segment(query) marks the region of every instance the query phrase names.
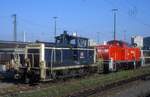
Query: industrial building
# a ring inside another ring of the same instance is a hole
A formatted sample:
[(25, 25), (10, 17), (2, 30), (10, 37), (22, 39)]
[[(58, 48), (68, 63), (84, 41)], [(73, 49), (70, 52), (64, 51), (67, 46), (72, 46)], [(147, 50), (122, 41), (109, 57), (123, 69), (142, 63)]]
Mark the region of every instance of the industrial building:
[(144, 45), (143, 49), (150, 50), (150, 37), (144, 37), (143, 41), (143, 45)]
[(131, 44), (138, 47), (143, 48), (143, 37), (141, 36), (132, 36), (131, 39)]

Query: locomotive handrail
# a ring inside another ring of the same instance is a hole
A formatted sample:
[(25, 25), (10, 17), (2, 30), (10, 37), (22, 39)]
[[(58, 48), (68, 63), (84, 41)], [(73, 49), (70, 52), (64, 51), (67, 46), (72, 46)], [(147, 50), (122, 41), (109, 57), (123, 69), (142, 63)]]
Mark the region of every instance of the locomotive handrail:
[(87, 48), (89, 49), (86, 48), (62, 48), (50, 47), (45, 47), (45, 49), (55, 49), (59, 50), (60, 49), (64, 49), (69, 50), (67, 49), (78, 50), (96, 50), (94, 48), (92, 49)]
[(52, 75), (52, 71), (53, 61), (53, 50), (52, 48), (51, 55), (51, 66), (50, 71), (51, 69), (51, 73)]

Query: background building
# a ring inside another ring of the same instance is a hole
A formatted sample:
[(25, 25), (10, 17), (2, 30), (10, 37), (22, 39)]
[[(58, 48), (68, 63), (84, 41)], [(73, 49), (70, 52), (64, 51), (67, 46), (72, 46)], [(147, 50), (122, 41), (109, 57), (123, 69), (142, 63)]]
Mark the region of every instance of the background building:
[(97, 45), (96, 41), (95, 41), (91, 39), (89, 39), (89, 46), (96, 46)]
[(136, 45), (138, 47), (143, 48), (143, 37), (141, 36), (132, 36), (131, 39), (131, 43), (132, 45)]
[(143, 45), (144, 45), (143, 49), (147, 49), (150, 50), (150, 37), (144, 37), (143, 41)]

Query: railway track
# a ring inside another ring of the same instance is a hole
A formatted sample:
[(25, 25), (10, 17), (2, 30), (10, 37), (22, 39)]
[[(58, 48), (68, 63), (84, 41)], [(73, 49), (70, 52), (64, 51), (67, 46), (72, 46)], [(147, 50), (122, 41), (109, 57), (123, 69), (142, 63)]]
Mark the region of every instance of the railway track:
[[(76, 93), (74, 93), (63, 97), (86, 97), (90, 96), (94, 94), (101, 93), (99, 92), (105, 91), (112, 88), (126, 84), (137, 80), (149, 80), (150, 78), (150, 74), (144, 74), (146, 75), (142, 75), (135, 77), (123, 80), (122, 80), (108, 84), (101, 86), (99, 86), (93, 89), (86, 89)], [(148, 97), (150, 96), (146, 96), (144, 97)]]
[[(47, 90), (48, 88), (54, 87), (56, 90), (55, 86), (57, 89), (61, 89), (57, 87), (60, 87), (64, 86), (67, 87), (71, 87), (72, 83), (74, 87), (74, 85), (81, 85), (80, 87), (77, 92), (75, 92), (76, 90), (68, 92), (61, 96), (66, 97), (85, 97), (101, 92), (117, 86), (119, 86), (128, 83), (138, 80), (145, 80), (149, 79), (150, 74), (148, 69), (145, 70), (149, 72), (147, 72), (143, 73), (138, 76), (134, 77), (125, 78), (124, 80), (120, 80), (117, 76), (117, 79), (114, 83), (113, 81), (109, 83), (109, 82), (99, 85), (93, 88), (91, 87), (85, 88), (81, 88), (86, 85), (85, 84), (83, 86), (82, 83), (79, 81), (84, 80), (86, 83), (87, 80), (91, 80), (91, 79), (103, 76), (108, 76), (111, 77), (113, 75), (114, 75), (115, 77), (116, 73), (111, 74), (103, 75), (98, 75), (94, 77), (93, 77), (94, 75), (95, 74), (82, 77), (78, 77), (71, 79), (73, 78), (59, 80), (55, 81), (53, 81), (42, 83), (38, 83), (29, 85), (27, 84), (22, 84), (18, 83), (12, 88), (8, 88), (4, 90), (7, 90), (3, 92), (2, 93), (0, 89), (0, 95), (8, 97), (8, 96), (13, 97), (26, 97), (26, 92), (27, 93), (29, 93), (28, 95), (36, 93), (36, 91), (41, 91), (45, 90), (51, 92), (51, 89), (50, 90)], [(49, 94), (48, 92), (47, 96), (50, 95), (48, 96), (52, 97), (50, 96), (54, 94)], [(23, 94), (24, 92), (25, 96), (22, 96), (22, 92)], [(51, 96), (53, 97), (60, 97), (60, 96)], [(122, 72), (118, 73), (117, 75), (121, 73)], [(42, 96), (37, 96), (40, 97), (44, 97)], [(143, 70), (139, 71), (142, 72), (142, 71)], [(129, 72), (127, 71), (126, 71), (124, 72)], [(53, 90), (55, 89), (52, 88), (52, 89)], [(57, 91), (58, 93), (60, 92), (58, 91)], [(28, 97), (33, 97), (31, 96), (30, 96)], [(131, 70), (130, 73), (132, 72)], [(86, 81), (85, 80), (83, 79), (86, 79)], [(75, 82), (76, 84), (73, 83)], [(122, 74), (121, 76), (123, 76)], [(107, 78), (109, 77), (105, 77)], [(81, 84), (79, 84), (80, 82)], [(93, 78), (90, 78), (91, 77)], [(62, 89), (63, 91), (63, 88)], [(35, 93), (32, 93), (33, 92)]]
[[(102, 85), (104, 86), (100, 86), (93, 89), (94, 88), (88, 89), (86, 89), (79, 92), (63, 96), (66, 97), (87, 97), (94, 94), (99, 93), (103, 91), (105, 91), (114, 87), (120, 86), (134, 81), (139, 80), (149, 80), (150, 74), (146, 74), (144, 75), (143, 75), (127, 79), (118, 81), (113, 83)], [(7, 91), (4, 93), (0, 94), (1, 96), (5, 96), (8, 95), (12, 97), (18, 97), (16, 93), (19, 93), (17, 92), (21, 93), (25, 91), (29, 91), (34, 89), (38, 90), (46, 88), (49, 86), (51, 86), (53, 84), (60, 84), (65, 82), (69, 82), (71, 80), (67, 79), (67, 80), (65, 79), (63, 80), (62, 80), (54, 82), (54, 81), (42, 83), (38, 83), (30, 85), (26, 84), (17, 84), (16, 86), (16, 90), (14, 91)], [(148, 97), (147, 95), (146, 97)]]
[(21, 93), (27, 91), (34, 90), (38, 90), (43, 89), (55, 84), (67, 83), (73, 79), (79, 80), (77, 79), (83, 79), (84, 77), (88, 77), (94, 75), (92, 74), (88, 74), (90, 75), (83, 76), (79, 76), (72, 78), (62, 78), (58, 80), (52, 80), (43, 82), (43, 81), (41, 82), (29, 84), (25, 84), (19, 81), (16, 81), (11, 79), (7, 79), (4, 81), (1, 82), (4, 83), (2, 82), (8, 83), (12, 83), (15, 84), (11, 87), (5, 88), (0, 88), (0, 96), (5, 96), (9, 95), (11, 97), (18, 97), (17, 94), (17, 93)]

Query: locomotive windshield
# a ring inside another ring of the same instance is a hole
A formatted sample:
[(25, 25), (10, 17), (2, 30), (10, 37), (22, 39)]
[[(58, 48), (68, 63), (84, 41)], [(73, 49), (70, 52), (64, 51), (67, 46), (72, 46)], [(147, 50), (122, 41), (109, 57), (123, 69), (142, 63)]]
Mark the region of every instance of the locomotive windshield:
[(76, 45), (76, 39), (72, 39), (70, 42), (71, 45)]
[(79, 38), (78, 41), (78, 47), (87, 47), (88, 41), (87, 39)]

